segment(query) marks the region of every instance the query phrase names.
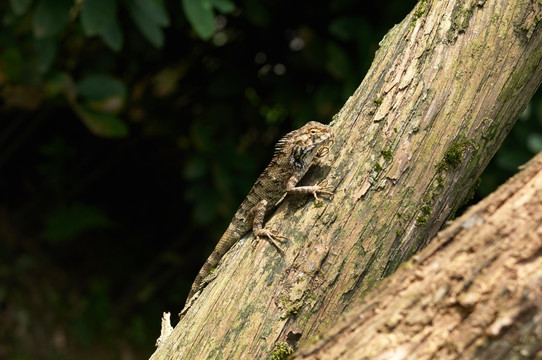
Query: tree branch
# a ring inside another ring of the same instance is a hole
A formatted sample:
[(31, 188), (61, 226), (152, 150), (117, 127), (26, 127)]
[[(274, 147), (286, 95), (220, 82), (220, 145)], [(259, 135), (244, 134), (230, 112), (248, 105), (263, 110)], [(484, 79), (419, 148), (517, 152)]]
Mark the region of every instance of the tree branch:
[(388, 359), (392, 358), (411, 359), (489, 359), (534, 358), (542, 353), (542, 153), (531, 160), (523, 171), (441, 231), (430, 245), (370, 293), (361, 304), (356, 305), (341, 322), (326, 334), (326, 338), (310, 348), (302, 350), (294, 359)]
[(310, 185), (323, 177), (335, 188), (335, 198), (318, 208), (309, 200), (288, 196), (267, 224), (288, 237), (284, 257), (263, 241), (254, 249), (250, 246), (251, 233), (231, 249), (217, 269), (217, 277), (204, 290), (164, 344), (153, 355), (152, 359), (267, 358), (276, 349), (299, 348), (313, 341), (333, 325), (338, 317), (384, 277), (394, 272), (401, 263), (427, 244), (468, 194), (475, 182), (542, 80), (542, 31), (533, 17), (541, 19), (538, 3), (517, 0), (504, 2), (447, 0), (430, 2), (422, 0), (407, 18), (387, 34), (364, 81), (332, 122), (336, 138), (324, 164), (305, 179)]

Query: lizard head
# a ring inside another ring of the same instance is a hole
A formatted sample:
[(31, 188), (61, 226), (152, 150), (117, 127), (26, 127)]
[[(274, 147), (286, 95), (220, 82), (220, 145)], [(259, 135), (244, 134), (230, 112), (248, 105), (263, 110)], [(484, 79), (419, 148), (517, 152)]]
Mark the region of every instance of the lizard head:
[(309, 122), (299, 129), (292, 132), (285, 136), (292, 145), (290, 156), (290, 162), (298, 167), (304, 168), (308, 167), (324, 143), (325, 144), (332, 136), (332, 132), (329, 126), (313, 121)]

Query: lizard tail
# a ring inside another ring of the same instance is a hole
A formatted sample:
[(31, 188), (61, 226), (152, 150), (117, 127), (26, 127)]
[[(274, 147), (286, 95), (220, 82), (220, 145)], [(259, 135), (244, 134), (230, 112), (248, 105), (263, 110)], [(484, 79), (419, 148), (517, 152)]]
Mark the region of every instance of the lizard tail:
[(213, 251), (213, 252), (210, 256), (206, 261), (198, 273), (193, 283), (186, 301), (187, 304), (190, 300), (199, 289), (202, 283), (204, 278), (209, 274), (212, 268), (216, 266), (219, 260), (215, 253), (217, 251)]
[(206, 268), (207, 263), (206, 262), (200, 271), (197, 275), (192, 285), (186, 300), (186, 304), (188, 304), (189, 300), (193, 297), (202, 281), (204, 275), (202, 275), (203, 270)]
[(210, 273), (213, 268), (217, 266), (221, 259), (224, 255), (240, 237), (235, 230), (235, 226), (231, 224), (230, 225), (227, 230), (218, 243), (214, 250), (204, 264), (197, 275), (193, 283), (186, 301), (187, 305), (197, 291), (199, 291), (202, 286), (203, 281)]

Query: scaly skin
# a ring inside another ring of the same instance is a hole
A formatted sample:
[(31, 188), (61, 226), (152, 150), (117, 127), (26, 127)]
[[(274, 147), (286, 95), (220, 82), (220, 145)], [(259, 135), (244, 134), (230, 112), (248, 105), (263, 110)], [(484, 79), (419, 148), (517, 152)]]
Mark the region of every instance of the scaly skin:
[[(245, 199), (241, 204), (230, 224), (213, 251), (199, 272), (192, 286), (187, 299), (187, 305), (195, 294), (204, 286), (203, 280), (218, 263), (230, 248), (247, 233), (252, 229), (257, 239), (264, 238), (271, 242), (282, 254), (283, 252), (274, 240), (286, 239), (269, 228), (262, 228), (265, 215), (275, 208), (278, 202), (287, 194), (312, 194), (318, 200), (317, 194), (332, 194), (327, 187), (318, 185), (296, 187), (296, 185), (305, 174), (318, 152), (332, 136), (331, 130), (328, 126), (312, 121), (300, 128), (285, 135), (277, 144), (274, 155), (270, 163), (257, 180)], [(186, 305), (182, 315), (187, 309)]]

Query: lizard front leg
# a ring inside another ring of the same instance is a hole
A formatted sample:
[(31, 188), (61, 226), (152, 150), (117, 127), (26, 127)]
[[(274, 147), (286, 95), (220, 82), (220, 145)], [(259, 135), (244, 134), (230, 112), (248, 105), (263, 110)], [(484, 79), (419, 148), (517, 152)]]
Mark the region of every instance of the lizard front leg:
[(298, 176), (292, 175), (288, 181), (286, 190), (288, 194), (312, 194), (317, 202), (321, 201), (317, 194), (324, 195), (333, 195), (332, 187), (318, 184), (316, 185), (303, 186), (295, 187), (299, 180)]
[(275, 241), (283, 241), (287, 238), (279, 234), (275, 230), (265, 227), (264, 229), (263, 225), (266, 209), (268, 204), (266, 200), (262, 200), (250, 210), (250, 214), (253, 219), (252, 228), (253, 226), (253, 232), (256, 238), (255, 241), (259, 240), (263, 237), (273, 245), (283, 255), (285, 254), (281, 247)]

